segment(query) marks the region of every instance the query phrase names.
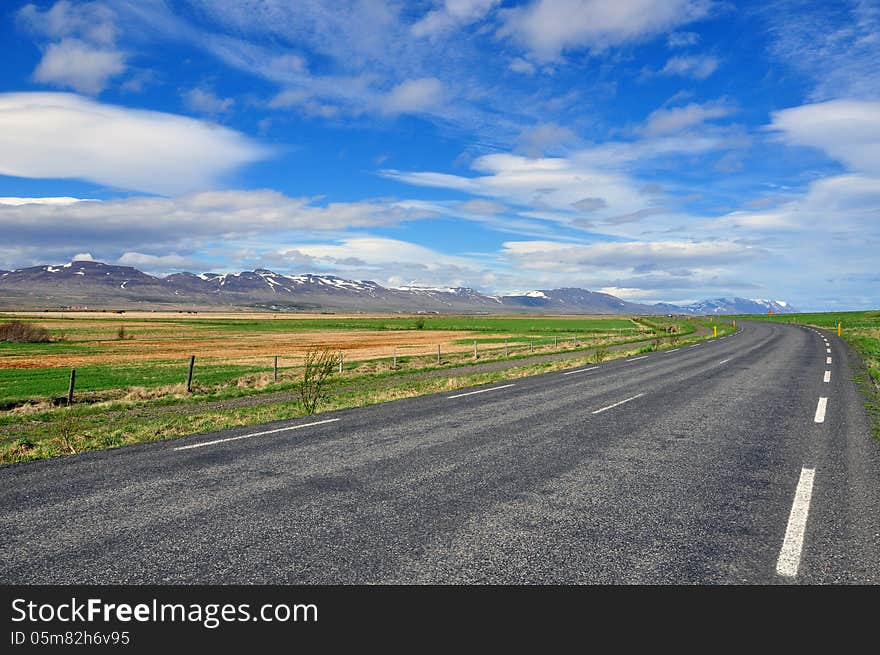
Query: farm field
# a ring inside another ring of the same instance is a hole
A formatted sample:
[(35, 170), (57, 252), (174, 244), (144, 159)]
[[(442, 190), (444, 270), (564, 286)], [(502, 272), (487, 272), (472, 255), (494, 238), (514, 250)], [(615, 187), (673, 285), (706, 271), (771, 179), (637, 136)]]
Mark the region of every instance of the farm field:
[[(667, 348), (712, 336), (712, 325), (723, 335), (733, 330), (730, 323), (660, 317), (323, 316), (306, 318), (255, 316), (110, 316), (81, 315), (15, 317), (47, 328), (57, 340), (46, 343), (0, 343), (0, 463), (18, 462), (305, 415), (298, 393), (304, 370), (303, 359), (309, 348), (327, 348), (334, 356), (333, 370), (319, 411), (357, 406), (530, 375)], [(70, 367), (76, 367), (76, 391), (73, 406), (65, 407)], [(186, 392), (184, 383), (190, 353), (197, 355), (191, 394)], [(274, 378), (272, 366), (276, 352), (279, 357), (278, 379)], [(336, 365), (337, 350), (345, 355), (341, 373)], [(443, 356), (437, 364), (437, 345)], [(477, 341), (478, 359), (472, 353)]]
[[(397, 367), (435, 363), (438, 345), (443, 359), (472, 356), (474, 341), (482, 358), (498, 355), (507, 340), (507, 354), (552, 348), (621, 343), (645, 337), (652, 327), (626, 318), (564, 317), (380, 316), (292, 316), (266, 314), (202, 316), (82, 313), (70, 314), (6, 316), (42, 326), (50, 331), (53, 341), (46, 343), (22, 343), (0, 342), (0, 409), (29, 400), (54, 399), (66, 393), (71, 367), (77, 370), (77, 391), (91, 394), (91, 399), (116, 397), (120, 395), (94, 393), (178, 385), (183, 381), (190, 355), (196, 355), (194, 383), (204, 389), (271, 371), (277, 355), (282, 376), (301, 364), (308, 349), (317, 348), (341, 353), (347, 367), (370, 362), (373, 371), (397, 357)], [(688, 325), (682, 327), (682, 335), (694, 329)]]

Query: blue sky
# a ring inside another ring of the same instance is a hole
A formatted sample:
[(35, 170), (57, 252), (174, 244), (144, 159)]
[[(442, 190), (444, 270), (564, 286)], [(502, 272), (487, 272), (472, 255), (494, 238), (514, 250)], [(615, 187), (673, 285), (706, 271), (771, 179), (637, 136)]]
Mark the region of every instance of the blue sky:
[(266, 267), (283, 273), (326, 272), (390, 285), (462, 285), (492, 292), (575, 286), (610, 292), (629, 300), (682, 302), (724, 295), (785, 299), (804, 310), (877, 307), (880, 276), (880, 5), (876, 2), (722, 2), (710, 0), (435, 0), (403, 2), (355, 1), (63, 0), (0, 4), (0, 188), (0, 269), (61, 262), (83, 255), (160, 274), (179, 270), (226, 271)]

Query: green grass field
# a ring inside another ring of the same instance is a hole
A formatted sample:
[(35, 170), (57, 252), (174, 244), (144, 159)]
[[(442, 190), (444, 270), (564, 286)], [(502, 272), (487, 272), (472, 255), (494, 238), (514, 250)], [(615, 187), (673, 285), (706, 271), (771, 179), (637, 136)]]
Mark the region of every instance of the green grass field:
[[(636, 331), (633, 322), (626, 318), (584, 318), (488, 316), (424, 316), (366, 318), (338, 317), (316, 318), (155, 318), (138, 319), (137, 334), (150, 335), (149, 325), (155, 326), (157, 331), (178, 328), (195, 339), (200, 332), (264, 332), (269, 333), (338, 330), (433, 330), (520, 333), (587, 333), (617, 331)], [(49, 328), (53, 333), (75, 340), (85, 337), (92, 339), (113, 339), (112, 332), (122, 321), (115, 317), (90, 317), (90, 321), (106, 322), (108, 327), (61, 327), (52, 325), (67, 319), (27, 318), (21, 320), (37, 322)]]
[[(113, 389), (125, 389), (135, 387), (154, 387), (185, 383), (187, 367), (182, 361), (173, 364), (165, 363), (97, 365), (78, 367), (76, 371), (76, 392), (83, 393)], [(0, 369), (0, 411), (6, 406), (15, 405), (32, 398), (53, 398), (66, 396), (70, 374), (70, 368), (50, 367), (49, 368), (9, 369)], [(211, 386), (251, 373), (264, 372), (268, 369), (264, 367), (209, 363), (201, 363), (194, 369), (193, 384)]]

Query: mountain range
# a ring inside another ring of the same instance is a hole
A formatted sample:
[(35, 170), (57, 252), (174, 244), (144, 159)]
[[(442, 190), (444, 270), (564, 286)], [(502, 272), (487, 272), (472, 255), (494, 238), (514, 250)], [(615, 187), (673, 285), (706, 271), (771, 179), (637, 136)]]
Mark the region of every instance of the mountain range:
[(234, 310), (381, 312), (610, 314), (695, 314), (791, 313), (795, 311), (787, 302), (761, 299), (729, 298), (710, 299), (687, 305), (632, 303), (608, 294), (575, 288), (530, 291), (518, 294), (488, 295), (466, 287), (412, 287), (388, 288), (371, 281), (353, 281), (330, 275), (284, 275), (264, 269), (234, 273), (175, 273), (159, 278), (133, 268), (90, 261), (76, 261), (61, 265), (45, 265), (0, 272), (0, 310), (79, 308), (98, 309)]

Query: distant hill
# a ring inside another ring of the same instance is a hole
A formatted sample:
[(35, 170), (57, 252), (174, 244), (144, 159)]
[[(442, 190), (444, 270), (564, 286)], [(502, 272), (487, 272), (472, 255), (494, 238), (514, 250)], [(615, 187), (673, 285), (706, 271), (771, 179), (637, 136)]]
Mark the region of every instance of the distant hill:
[(46, 265), (0, 272), (0, 309), (46, 309), (69, 308), (109, 309), (245, 309), (283, 311), (305, 311), (481, 313), (638, 314), (710, 314), (765, 313), (771, 308), (776, 314), (795, 311), (785, 302), (736, 298), (706, 300), (683, 307), (669, 304), (647, 305), (625, 301), (612, 295), (578, 288), (536, 290), (510, 295), (488, 295), (466, 287), (416, 287), (388, 288), (371, 281), (349, 280), (330, 275), (284, 275), (264, 269), (234, 273), (176, 273), (163, 277), (155, 277), (131, 267), (88, 261), (76, 261), (61, 265)]

